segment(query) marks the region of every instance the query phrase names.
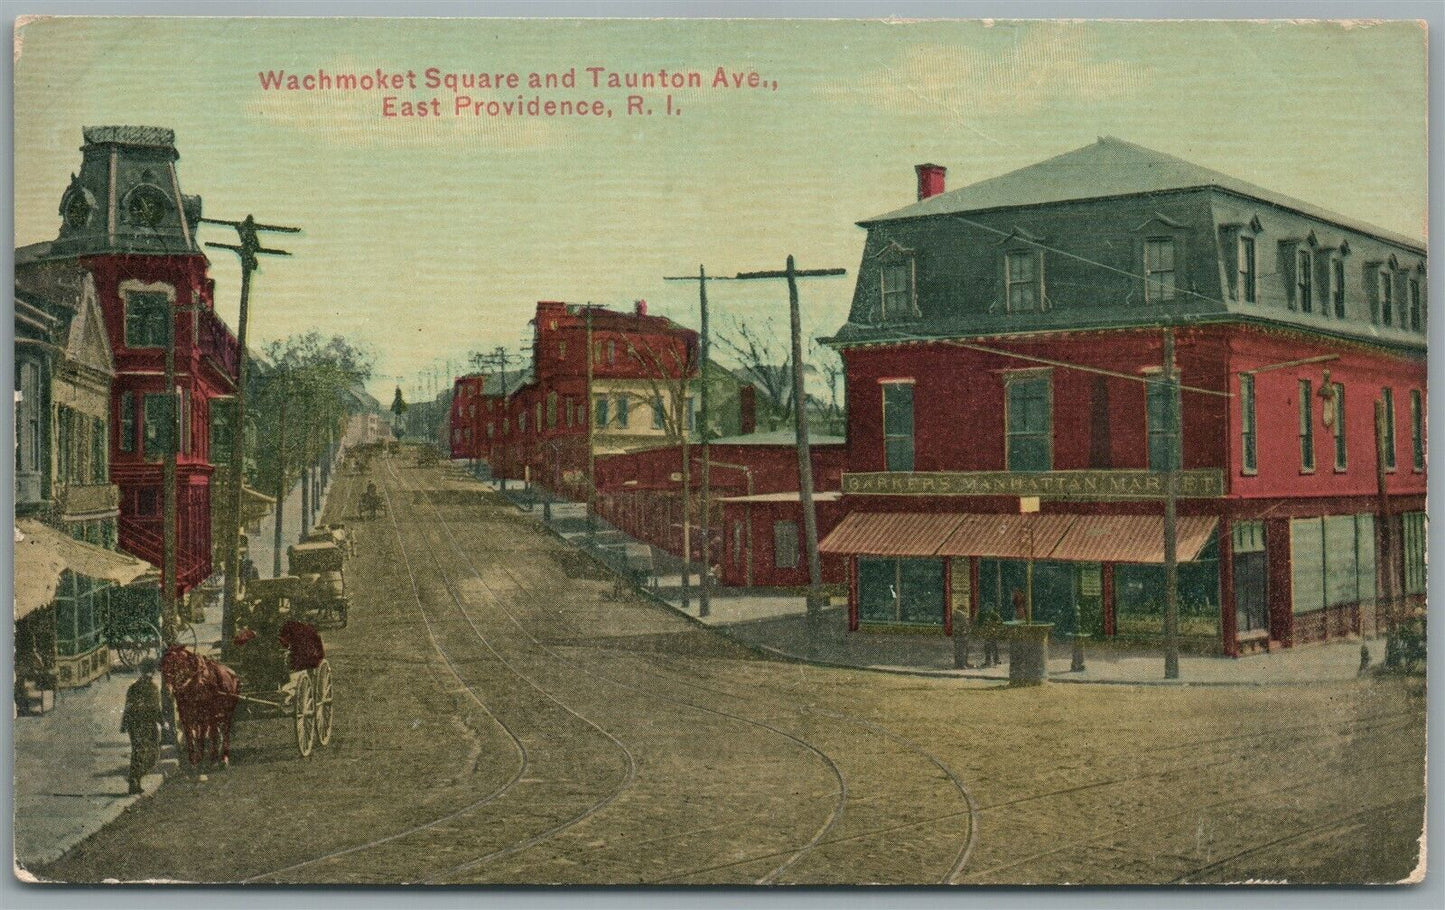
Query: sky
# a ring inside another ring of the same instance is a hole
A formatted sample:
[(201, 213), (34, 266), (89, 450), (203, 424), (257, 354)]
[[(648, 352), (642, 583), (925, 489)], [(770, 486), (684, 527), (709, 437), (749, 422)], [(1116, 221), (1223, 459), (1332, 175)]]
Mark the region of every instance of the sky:
[[(279, 240), (294, 256), (264, 260), (252, 286), (251, 346), (312, 329), (345, 335), (376, 353), (371, 392), (386, 403), (398, 381), (409, 398), (465, 370), (469, 352), (526, 345), (536, 300), (563, 300), (626, 307), (645, 298), (651, 311), (697, 326), (697, 286), (662, 276), (781, 268), (788, 253), (804, 268), (845, 267), (848, 277), (810, 280), (801, 286), (805, 332), (828, 335), (845, 320), (865, 235), (856, 222), (912, 202), (917, 162), (945, 164), (949, 189), (986, 179), (1113, 134), (1408, 236), (1426, 235), (1426, 32), (1417, 23), (708, 21), (54, 18), (30, 21), (17, 34), (15, 74), (15, 245), (55, 238), (60, 197), (80, 163), (81, 126), (134, 123), (175, 129), (182, 191), (204, 197), (206, 216), (301, 226), (304, 233)], [(709, 287), (715, 331), (736, 322), (786, 332), (788, 299), (782, 282), (737, 282)], [(258, 74), (376, 74), (416, 78), (399, 89), (266, 90)], [(457, 95), (481, 102), (599, 102), (611, 115), (479, 115)], [(212, 255), (218, 312), (235, 326), (240, 272), (231, 253)], [(701, 88), (608, 88), (605, 73), (657, 73), (699, 73)], [(519, 88), (427, 88), (427, 69), (446, 75), (518, 74)], [(384, 116), (389, 104), (436, 104), (443, 116)], [(576, 87), (527, 88), (528, 76), (570, 73)], [(223, 228), (205, 227), (201, 239), (230, 243)], [(641, 95), (644, 112), (628, 114), (628, 95)]]

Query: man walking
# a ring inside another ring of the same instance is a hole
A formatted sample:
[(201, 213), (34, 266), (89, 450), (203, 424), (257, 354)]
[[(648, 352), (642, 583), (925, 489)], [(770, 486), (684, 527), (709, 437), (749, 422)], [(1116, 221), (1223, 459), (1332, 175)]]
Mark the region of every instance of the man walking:
[(142, 793), (141, 778), (151, 771), (159, 757), (161, 708), (159, 688), (154, 680), (155, 662), (148, 658), (140, 665), (140, 677), (128, 687), (120, 731), (129, 734), (131, 750), (128, 778), (128, 794)]

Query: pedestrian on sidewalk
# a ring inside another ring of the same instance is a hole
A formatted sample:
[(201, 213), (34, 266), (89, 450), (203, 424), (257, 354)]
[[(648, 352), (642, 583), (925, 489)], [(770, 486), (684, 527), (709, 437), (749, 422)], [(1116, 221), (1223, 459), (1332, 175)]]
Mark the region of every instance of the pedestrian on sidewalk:
[(140, 666), (140, 676), (127, 690), (120, 731), (129, 734), (131, 749), (128, 777), (128, 794), (142, 793), (141, 778), (152, 770), (159, 757), (161, 709), (159, 689), (154, 679), (155, 661), (147, 657)]
[(998, 637), (1002, 623), (1002, 618), (998, 611), (993, 606), (989, 606), (980, 614), (979, 621), (980, 633), (984, 640), (984, 658), (983, 667), (988, 668), (999, 665), (1000, 661), (999, 656)]

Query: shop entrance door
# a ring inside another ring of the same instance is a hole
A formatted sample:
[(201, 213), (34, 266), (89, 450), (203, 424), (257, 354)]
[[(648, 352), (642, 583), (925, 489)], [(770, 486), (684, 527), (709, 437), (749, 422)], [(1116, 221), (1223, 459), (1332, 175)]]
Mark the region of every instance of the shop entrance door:
[(1269, 629), (1266, 552), (1259, 552), (1235, 553), (1233, 557), (1233, 572), (1237, 630), (1239, 634)]

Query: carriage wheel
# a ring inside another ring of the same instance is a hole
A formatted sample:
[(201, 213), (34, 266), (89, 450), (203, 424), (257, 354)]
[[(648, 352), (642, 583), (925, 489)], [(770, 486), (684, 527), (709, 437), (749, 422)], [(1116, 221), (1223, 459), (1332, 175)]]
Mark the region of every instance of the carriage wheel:
[(316, 708), (309, 674), (302, 674), (297, 679), (294, 697), (294, 719), (298, 752), (303, 758), (309, 756), (313, 750), (316, 731)]
[(327, 746), (331, 739), (334, 713), (332, 699), (332, 678), (329, 663), (323, 659), (315, 671), (316, 675), (315, 720), (316, 740), (320, 746)]
[(111, 648), (123, 668), (127, 670), (135, 670), (150, 653), (152, 649), (150, 640), (127, 636), (123, 636), (111, 642)]

